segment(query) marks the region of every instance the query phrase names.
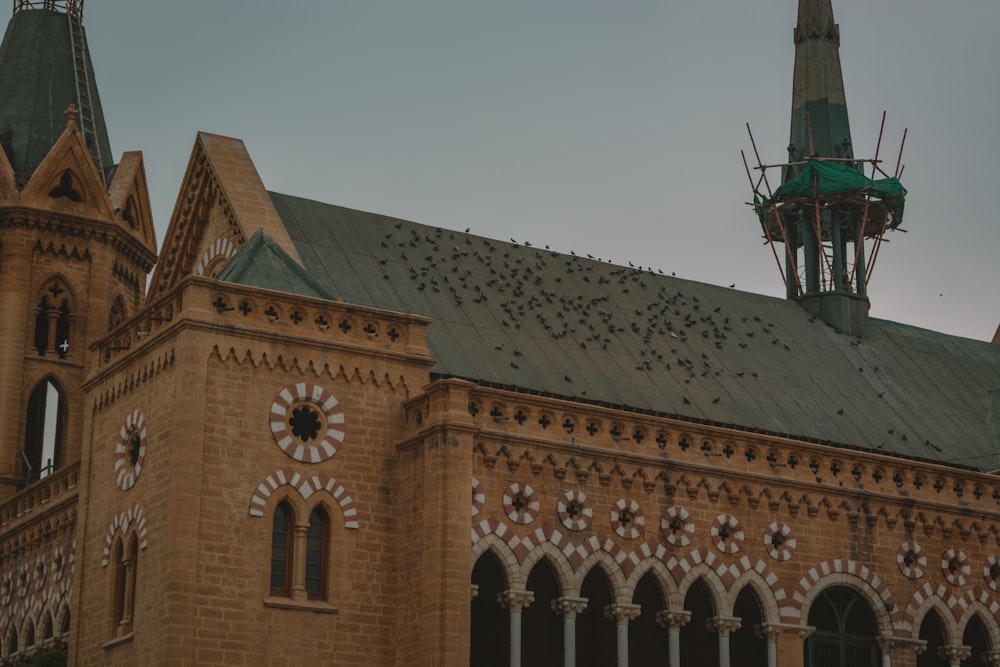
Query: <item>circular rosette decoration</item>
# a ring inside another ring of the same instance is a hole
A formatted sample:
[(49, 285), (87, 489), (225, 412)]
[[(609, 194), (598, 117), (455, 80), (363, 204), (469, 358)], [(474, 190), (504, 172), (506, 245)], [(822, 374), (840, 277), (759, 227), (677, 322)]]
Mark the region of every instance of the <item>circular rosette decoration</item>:
[(711, 537), (717, 549), (727, 554), (733, 554), (740, 550), (745, 537), (744, 532), (739, 522), (734, 516), (727, 514), (722, 514), (717, 516), (712, 525), (710, 532)]
[(764, 534), (764, 545), (770, 556), (776, 560), (781, 561), (789, 560), (792, 556), (797, 545), (790, 526), (781, 522), (772, 522)]
[(510, 485), (503, 495), (502, 503), (509, 519), (519, 524), (529, 524), (537, 517), (539, 509), (539, 503), (534, 489), (528, 484), (515, 483)]
[(897, 550), (897, 564), (902, 574), (908, 578), (913, 579), (918, 579), (922, 577), (927, 566), (927, 557), (918, 543), (914, 542), (903, 542)]
[(985, 561), (983, 569), (983, 574), (984, 580), (991, 590), (996, 592), (1000, 592), (1000, 558), (994, 555), (990, 555)]
[(336, 398), (322, 386), (308, 383), (297, 383), (284, 388), (277, 395), (272, 404), (270, 415), (271, 430), (276, 443), (285, 453), (300, 462), (317, 463), (331, 458), (345, 439), (344, 413)]
[(561, 522), (568, 530), (579, 531), (586, 529), (591, 524), (593, 517), (593, 510), (584, 492), (570, 490), (563, 493), (557, 502), (557, 514)]
[(947, 581), (952, 584), (958, 586), (965, 585), (967, 579), (971, 572), (971, 567), (969, 563), (967, 554), (963, 551), (952, 548), (947, 550), (943, 553), (941, 563), (942, 571)]
[(664, 511), (661, 517), (660, 526), (661, 533), (668, 544), (677, 547), (682, 547), (688, 545), (695, 530), (695, 526), (688, 510), (679, 506), (673, 506)]
[(472, 502), (471, 515), (474, 517), (480, 514), (485, 502), (485, 494), (481, 484), (477, 478), (473, 477), (472, 482)]
[(638, 503), (631, 499), (624, 498), (618, 500), (611, 510), (611, 526), (615, 533), (626, 539), (636, 539), (642, 535), (644, 527), (644, 515)]
[(146, 453), (147, 441), (147, 429), (145, 417), (140, 411), (134, 410), (126, 418), (119, 430), (115, 445), (115, 459), (114, 463), (116, 483), (122, 491), (126, 491), (132, 488), (143, 468)]

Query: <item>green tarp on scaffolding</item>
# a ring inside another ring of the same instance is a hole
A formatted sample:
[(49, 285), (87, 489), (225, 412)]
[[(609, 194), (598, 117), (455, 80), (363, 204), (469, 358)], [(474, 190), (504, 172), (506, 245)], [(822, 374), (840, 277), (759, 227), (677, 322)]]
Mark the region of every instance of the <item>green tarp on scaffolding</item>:
[(803, 197), (809, 198), (834, 196), (852, 193), (865, 194), (879, 200), (878, 206), (892, 215), (895, 225), (901, 221), (905, 201), (906, 191), (897, 178), (871, 179), (865, 176), (849, 163), (816, 160), (809, 160), (797, 177), (781, 185), (771, 196), (760, 203), (761, 213), (781, 202)]

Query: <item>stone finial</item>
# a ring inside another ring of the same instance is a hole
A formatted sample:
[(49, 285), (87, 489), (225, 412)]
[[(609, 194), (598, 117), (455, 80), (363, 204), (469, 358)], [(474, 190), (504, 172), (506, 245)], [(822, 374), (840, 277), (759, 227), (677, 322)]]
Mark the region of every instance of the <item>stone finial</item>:
[(77, 122), (79, 115), (79, 111), (75, 104), (70, 104), (67, 108), (64, 113), (67, 119), (67, 129), (69, 129), (77, 124)]

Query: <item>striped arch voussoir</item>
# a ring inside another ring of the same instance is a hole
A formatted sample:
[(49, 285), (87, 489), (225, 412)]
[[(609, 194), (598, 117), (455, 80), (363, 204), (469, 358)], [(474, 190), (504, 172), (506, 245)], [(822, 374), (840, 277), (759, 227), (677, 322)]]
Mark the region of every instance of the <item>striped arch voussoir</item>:
[(138, 537), (140, 550), (145, 550), (148, 546), (147, 528), (146, 519), (138, 504), (133, 504), (130, 508), (116, 515), (109, 526), (105, 539), (105, 543), (102, 551), (101, 566), (106, 567), (109, 561), (111, 550), (115, 535), (119, 532), (123, 534), (134, 528)]
[(801, 618), (804, 604), (809, 599), (809, 595), (819, 581), (832, 575), (837, 575), (831, 583), (855, 584), (860, 580), (868, 584), (885, 605), (890, 620), (894, 626), (903, 621), (903, 610), (893, 602), (892, 596), (885, 581), (878, 576), (869, 568), (855, 561), (842, 559), (824, 561), (809, 569), (799, 582), (793, 595), (791, 605), (796, 617)]
[(358, 511), (353, 499), (344, 486), (332, 477), (322, 472), (307, 478), (298, 473), (289, 466), (271, 473), (265, 477), (255, 490), (250, 500), (249, 515), (262, 518), (268, 500), (275, 490), (283, 486), (291, 486), (297, 491), (303, 500), (307, 500), (318, 491), (328, 492), (339, 504), (343, 512), (346, 528), (359, 529)]
[(206, 270), (213, 261), (218, 257), (224, 257), (228, 259), (235, 255), (236, 248), (233, 242), (227, 238), (218, 238), (203, 253), (195, 271), (195, 275), (204, 276)]
[(913, 631), (915, 636), (927, 610), (927, 601), (937, 597), (950, 612), (956, 622), (963, 611), (959, 601), (943, 583), (924, 582), (913, 594), (903, 614), (904, 621)]

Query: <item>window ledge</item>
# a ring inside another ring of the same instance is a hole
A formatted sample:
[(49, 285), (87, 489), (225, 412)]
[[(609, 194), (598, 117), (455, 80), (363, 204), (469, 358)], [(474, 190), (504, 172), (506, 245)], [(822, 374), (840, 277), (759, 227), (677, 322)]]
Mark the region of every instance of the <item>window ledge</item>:
[(113, 639), (103, 644), (102, 647), (105, 650), (109, 650), (116, 647), (134, 641), (134, 634), (130, 631), (129, 633)]
[(265, 607), (309, 611), (326, 614), (338, 614), (338, 609), (323, 601), (311, 600), (304, 600), (300, 601), (281, 597), (267, 597), (263, 601)]

